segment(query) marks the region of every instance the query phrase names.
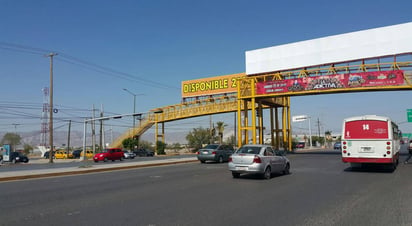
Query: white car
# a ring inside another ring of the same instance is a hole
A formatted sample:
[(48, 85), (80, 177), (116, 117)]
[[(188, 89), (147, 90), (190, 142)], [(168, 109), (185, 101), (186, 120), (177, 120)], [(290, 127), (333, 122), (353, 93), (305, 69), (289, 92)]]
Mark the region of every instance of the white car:
[(273, 173), (277, 172), (285, 174), (289, 174), (290, 166), (290, 162), (288, 158), (284, 155), (284, 151), (275, 150), (269, 145), (255, 145), (249, 144), (243, 146), (236, 151), (229, 159), (228, 167), (231, 172), (234, 178), (238, 178), (242, 173), (253, 174), (261, 174), (264, 179), (270, 179), (272, 174)]
[(124, 158), (127, 159), (134, 159), (136, 155), (132, 152), (126, 151), (124, 151)]

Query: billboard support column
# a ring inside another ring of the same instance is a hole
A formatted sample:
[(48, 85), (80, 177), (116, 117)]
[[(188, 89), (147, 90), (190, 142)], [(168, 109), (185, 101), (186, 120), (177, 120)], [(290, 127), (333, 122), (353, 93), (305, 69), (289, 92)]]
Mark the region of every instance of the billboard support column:
[(263, 115), (262, 104), (260, 100), (258, 103), (258, 110), (257, 108), (258, 114), (259, 131), (259, 144), (264, 144), (264, 134), (263, 119)]
[(286, 97), (287, 101), (285, 102), (287, 102), (286, 106), (287, 110), (287, 123), (288, 127), (287, 131), (288, 135), (288, 150), (291, 151), (292, 151), (292, 135), (291, 124), (291, 120), (290, 103), (290, 96)]
[(241, 101), (239, 98), (237, 101), (238, 104), (237, 109), (237, 140), (237, 145), (239, 148), (242, 144), (242, 129), (241, 131), (242, 124), (242, 120), (241, 122), (242, 116)]
[(270, 107), (270, 123), (271, 139), (271, 144), (274, 148), (275, 146), (275, 138), (274, 134), (276, 131), (274, 129), (274, 118), (273, 120), (274, 114), (273, 115), (274, 108), (272, 107)]
[[(287, 142), (286, 138), (287, 139), (286, 135), (287, 133), (287, 110), (285, 106), (283, 106), (282, 109), (282, 133), (283, 143), (282, 145), (284, 149), (288, 148), (286, 146)], [(284, 99), (287, 97), (283, 97)]]

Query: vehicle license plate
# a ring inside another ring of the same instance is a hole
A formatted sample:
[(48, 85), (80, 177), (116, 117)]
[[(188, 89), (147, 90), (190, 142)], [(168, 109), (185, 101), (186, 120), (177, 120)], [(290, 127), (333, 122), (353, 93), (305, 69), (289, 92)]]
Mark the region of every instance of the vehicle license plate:
[(208, 151), (204, 151), (203, 154), (208, 154)]
[(372, 147), (361, 147), (361, 152), (373, 152), (373, 151)]
[(247, 167), (245, 166), (240, 166), (236, 167), (236, 170), (247, 170)]

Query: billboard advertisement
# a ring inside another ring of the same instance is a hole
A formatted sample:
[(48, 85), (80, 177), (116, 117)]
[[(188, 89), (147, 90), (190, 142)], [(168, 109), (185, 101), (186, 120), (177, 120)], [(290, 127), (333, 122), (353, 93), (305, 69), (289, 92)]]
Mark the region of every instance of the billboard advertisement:
[(184, 81), (183, 80), (181, 88), (182, 98), (201, 96), (229, 93), (237, 92), (237, 78), (241, 77), (245, 77), (245, 73), (240, 73), (238, 74), (233, 74), (214, 77), (200, 79)]
[(308, 40), (286, 44), (259, 49), (246, 51), (246, 74), (248, 75), (278, 71), (288, 70), (325, 64), (343, 62), (376, 57), (393, 55), (412, 52), (412, 22), (401, 24), (359, 31)]
[(371, 87), (391, 86), (402, 85), (405, 83), (403, 74), (403, 70), (394, 70), (392, 71), (378, 71), (370, 72), (352, 73), (329, 75), (323, 76), (305, 77), (293, 79), (279, 80), (260, 82), (256, 83), (256, 93), (260, 95), (265, 94), (281, 93), (305, 91), (316, 90), (324, 90), (342, 88)]
[(11, 147), (9, 144), (4, 144), (2, 149), (3, 159), (5, 161), (10, 161)]

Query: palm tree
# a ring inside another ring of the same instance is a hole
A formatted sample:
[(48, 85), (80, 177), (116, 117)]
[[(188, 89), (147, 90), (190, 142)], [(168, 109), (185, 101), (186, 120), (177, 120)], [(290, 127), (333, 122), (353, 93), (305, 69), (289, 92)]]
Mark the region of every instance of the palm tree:
[(218, 132), (219, 139), (219, 143), (222, 144), (223, 138), (224, 127), (228, 125), (224, 123), (225, 122), (219, 121), (216, 123)]
[(332, 146), (331, 145), (332, 139), (332, 131), (328, 131), (330, 130), (326, 131), (325, 132), (325, 141), (328, 147)]

